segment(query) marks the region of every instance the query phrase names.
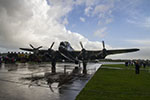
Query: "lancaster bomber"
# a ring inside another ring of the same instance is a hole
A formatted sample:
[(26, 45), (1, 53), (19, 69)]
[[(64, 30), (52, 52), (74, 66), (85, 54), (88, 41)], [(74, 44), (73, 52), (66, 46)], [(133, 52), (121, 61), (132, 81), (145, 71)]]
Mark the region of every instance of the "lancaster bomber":
[(37, 48), (36, 48), (32, 45), (30, 43), (31, 48), (19, 48), (22, 50), (33, 52), (33, 54), (37, 55), (41, 55), (48, 56), (51, 61), (52, 67), (52, 73), (53, 73), (57, 72), (55, 71), (56, 67), (55, 69), (56, 62), (61, 61), (65, 61), (65, 60), (73, 62), (76, 64), (81, 63), (83, 63), (83, 73), (86, 73), (86, 66), (88, 61), (95, 60), (105, 59), (106, 56), (116, 54), (132, 52), (138, 51), (140, 50), (136, 48), (128, 49), (120, 49), (112, 50), (108, 50), (105, 48), (105, 44), (103, 40), (102, 42), (103, 48), (102, 50), (86, 50), (83, 45), (81, 41), (80, 44), (82, 49), (80, 51), (74, 50), (71, 46), (69, 42), (65, 41), (62, 42), (61, 41), (58, 49), (59, 50), (56, 50), (52, 49), (52, 48), (54, 44), (54, 41), (52, 44), (49, 49), (45, 50), (41, 49), (43, 47), (41, 46)]

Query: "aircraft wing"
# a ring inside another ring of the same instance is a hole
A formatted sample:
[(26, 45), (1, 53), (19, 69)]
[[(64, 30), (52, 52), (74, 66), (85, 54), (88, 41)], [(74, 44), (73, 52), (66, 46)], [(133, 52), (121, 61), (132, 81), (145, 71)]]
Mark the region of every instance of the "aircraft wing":
[[(18, 48), (25, 51), (34, 52), (34, 50), (29, 48)], [(39, 50), (39, 53), (43, 53), (48, 52), (48, 50)]]
[[(124, 53), (135, 52), (140, 50), (135, 48), (133, 49), (122, 49), (110, 50), (106, 50), (107, 54), (108, 55), (117, 54)], [(93, 54), (98, 54), (103, 51), (101, 50), (86, 50), (86, 51), (88, 55)], [(81, 51), (73, 51), (72, 54), (77, 55), (79, 55)]]
[[(124, 53), (135, 52), (140, 50), (135, 48), (133, 49), (123, 49), (109, 50), (104, 51), (102, 50), (96, 50), (98, 51), (90, 50), (86, 50), (86, 55), (87, 59), (93, 60), (98, 59), (103, 59), (108, 55), (119, 54)], [(71, 55), (74, 55), (74, 57), (77, 57), (80, 53), (82, 51), (73, 51)]]
[[(86, 54), (84, 55), (86, 55), (86, 59), (94, 60), (97, 59), (103, 59), (108, 55), (118, 54), (132, 52), (138, 51), (140, 50), (135, 48), (133, 49), (122, 49), (110, 50), (106, 50), (105, 52), (102, 50), (86, 50)], [(82, 51), (73, 51), (69, 52), (69, 51), (65, 53), (61, 53), (58, 51), (54, 51), (56, 52), (57, 60), (61, 60), (60, 61), (63, 59), (66, 59), (70, 61), (74, 61), (78, 59), (76, 59), (78, 56), (80, 61), (82, 59), (81, 56), (79, 56), (81, 52)], [(22, 50), (33, 52), (33, 49), (25, 48), (19, 48)], [(47, 50), (39, 50), (39, 53), (43, 54), (44, 53), (49, 51)]]
[(33, 49), (25, 48), (19, 48), (22, 50), (33, 52)]
[(121, 49), (113, 50), (109, 50), (105, 51), (107, 52), (107, 55), (117, 54), (124, 53), (132, 52), (139, 51), (139, 49), (135, 49), (137, 48), (133, 49)]

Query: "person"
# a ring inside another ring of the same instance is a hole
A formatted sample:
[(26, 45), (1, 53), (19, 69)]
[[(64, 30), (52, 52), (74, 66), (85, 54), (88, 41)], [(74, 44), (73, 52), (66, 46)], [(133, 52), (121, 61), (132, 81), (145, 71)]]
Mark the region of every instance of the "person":
[(143, 67), (146, 68), (146, 62), (143, 62)]
[(135, 64), (135, 73), (138, 74), (140, 73), (140, 66), (138, 61), (136, 61)]
[(2, 57), (0, 55), (0, 66), (2, 62)]
[(128, 61), (126, 61), (125, 64), (126, 68), (128, 65)]

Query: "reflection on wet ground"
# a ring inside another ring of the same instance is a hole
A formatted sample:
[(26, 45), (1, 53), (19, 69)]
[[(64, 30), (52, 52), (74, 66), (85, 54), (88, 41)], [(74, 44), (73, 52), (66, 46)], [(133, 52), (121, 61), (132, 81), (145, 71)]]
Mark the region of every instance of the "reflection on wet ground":
[[(51, 87), (52, 89), (49, 88), (49, 84), (48, 86), (44, 76), (45, 74), (51, 72), (51, 64), (46, 63), (40, 64), (18, 63), (16, 64), (1, 64), (0, 69), (0, 100), (34, 100), (32, 99), (39, 100), (74, 100), (77, 95), (96, 71), (100, 66), (102, 64), (96, 63), (98, 64), (90, 63), (87, 66), (87, 75), (83, 75), (81, 72), (79, 75), (80, 76), (73, 76), (73, 79), (72, 79), (66, 83), (58, 87), (59, 81), (56, 81), (51, 84)], [(56, 67), (56, 70), (58, 74), (66, 73), (67, 75), (71, 75), (70, 74), (77, 65), (69, 63), (58, 63)], [(38, 79), (32, 83), (32, 80), (25, 79), (28, 78), (37, 77), (38, 75)], [(55, 75), (56, 77), (58, 76), (56, 75)]]

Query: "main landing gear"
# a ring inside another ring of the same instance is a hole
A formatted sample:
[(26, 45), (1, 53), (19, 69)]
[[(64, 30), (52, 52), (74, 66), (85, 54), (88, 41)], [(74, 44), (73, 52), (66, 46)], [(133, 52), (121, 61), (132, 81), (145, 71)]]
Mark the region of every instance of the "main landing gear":
[[(56, 61), (52, 61), (51, 64), (52, 65), (51, 69), (51, 73), (55, 74), (56, 72)], [(86, 69), (87, 65), (87, 62), (85, 61), (83, 61), (83, 74), (87, 74), (87, 67)], [(80, 68), (80, 63), (79, 66)]]
[(51, 73), (55, 74), (56, 72), (56, 61), (52, 61), (51, 63), (52, 65), (51, 69)]
[(87, 70), (86, 65), (87, 67), (87, 62), (83, 61), (83, 74), (87, 74)]
[[(88, 62), (84, 61), (83, 61), (82, 65), (83, 63), (83, 68), (82, 72), (83, 74), (87, 74), (87, 67), (86, 69), (87, 65), (87, 63)], [(81, 67), (80, 64), (82, 63), (79, 63), (79, 67)]]

